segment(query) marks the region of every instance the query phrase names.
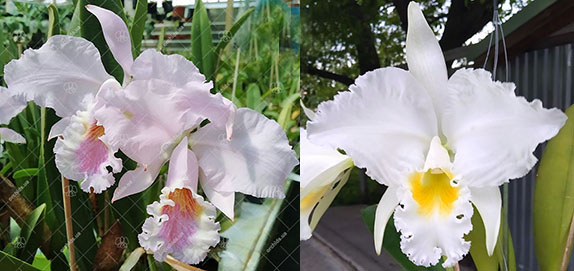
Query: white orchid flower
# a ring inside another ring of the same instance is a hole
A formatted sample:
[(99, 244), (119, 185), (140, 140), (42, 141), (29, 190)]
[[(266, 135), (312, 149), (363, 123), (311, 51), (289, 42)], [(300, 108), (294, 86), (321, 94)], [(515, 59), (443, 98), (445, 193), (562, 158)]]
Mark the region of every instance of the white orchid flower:
[[(12, 118), (19, 114), (26, 106), (26, 102), (20, 97), (14, 96), (9, 95), (6, 88), (0, 87), (0, 124), (8, 124)], [(2, 143), (6, 142), (23, 144), (26, 143), (26, 139), (12, 129), (0, 127), (0, 157), (2, 154), (3, 148)]]
[(455, 265), (469, 250), (471, 244), (463, 238), (472, 228), (473, 204), (482, 217), (486, 231), (486, 247), (489, 254), (493, 254), (500, 224), (501, 197), (498, 185), (523, 176), (536, 164), (537, 158), (532, 154), (538, 144), (555, 136), (568, 118), (559, 109), (544, 109), (539, 99), (529, 103), (522, 97), (516, 97), (513, 83), (492, 82), (490, 73), (481, 69), (460, 69), (448, 79), (446, 65), (439, 45), (417, 4), (411, 1), (408, 8), (408, 26), (406, 52), (409, 71), (396, 68), (383, 68), (361, 75), (350, 88), (350, 92), (339, 93), (333, 100), (320, 104), (315, 119), (307, 125), (309, 140), (315, 144), (342, 149), (350, 156), (358, 167), (366, 168), (369, 176), (388, 187), (376, 210), (374, 241), (376, 250), (380, 254), (386, 222), (393, 213), (395, 226), (401, 232), (401, 249), (413, 263), (427, 267), (438, 263), (442, 256), (446, 256), (443, 266), (448, 267)]
[[(353, 167), (353, 162), (349, 156), (341, 154), (337, 150), (312, 144), (307, 138), (307, 134), (305, 130), (301, 129), (300, 139), (301, 171), (300, 212), (300, 240), (306, 240), (310, 238), (314, 229), (321, 217), (332, 202), (342, 187), (347, 182), (350, 171), (349, 169)], [(308, 219), (313, 214), (310, 221)]]

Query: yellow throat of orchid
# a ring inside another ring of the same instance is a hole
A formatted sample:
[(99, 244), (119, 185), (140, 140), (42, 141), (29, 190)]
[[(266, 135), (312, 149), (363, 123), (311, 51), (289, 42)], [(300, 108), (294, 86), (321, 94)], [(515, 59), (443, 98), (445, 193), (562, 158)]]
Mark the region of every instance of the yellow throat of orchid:
[(452, 211), (455, 203), (459, 196), (459, 190), (457, 182), (454, 179), (454, 174), (449, 170), (452, 165), (447, 149), (441, 143), (439, 137), (434, 137), (431, 142), (423, 170), (412, 174), (408, 181), (413, 198), (418, 204), (418, 210), (419, 214), (430, 217), (436, 214), (443, 216), (449, 215)]
[(430, 216), (437, 213), (441, 215), (445, 216), (451, 213), (454, 206), (454, 202), (458, 199), (459, 193), (459, 188), (451, 184), (452, 175), (449, 171), (438, 173), (433, 173), (431, 169), (425, 172), (415, 172), (410, 178), (409, 182), (411, 191), (413, 198), (419, 205), (418, 210), (421, 215)]

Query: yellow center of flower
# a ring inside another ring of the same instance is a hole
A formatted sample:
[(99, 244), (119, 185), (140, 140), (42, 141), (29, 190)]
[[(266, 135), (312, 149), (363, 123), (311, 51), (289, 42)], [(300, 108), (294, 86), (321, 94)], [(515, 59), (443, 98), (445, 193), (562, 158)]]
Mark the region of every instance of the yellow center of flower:
[(409, 182), (413, 198), (418, 204), (418, 211), (421, 215), (430, 216), (437, 213), (444, 216), (450, 214), (454, 206), (454, 202), (458, 199), (459, 193), (459, 188), (455, 186), (451, 185), (452, 174), (448, 171), (436, 170), (429, 170), (426, 172), (415, 172), (410, 178)]

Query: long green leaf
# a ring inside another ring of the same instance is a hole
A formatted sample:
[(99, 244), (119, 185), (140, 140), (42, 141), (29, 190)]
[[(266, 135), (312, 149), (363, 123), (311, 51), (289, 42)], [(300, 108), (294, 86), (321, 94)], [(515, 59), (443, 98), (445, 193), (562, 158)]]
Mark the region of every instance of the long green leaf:
[[(411, 262), (405, 254), (401, 251), (400, 246), (400, 235), (397, 231), (394, 225), (393, 221), (393, 217), (392, 215), (387, 224), (385, 230), (383, 244), (383, 248), (404, 268), (409, 271), (430, 270), (439, 270), (443, 271), (445, 270), (441, 265), (442, 260), (436, 265), (428, 268), (417, 266)], [(362, 216), (365, 223), (371, 232), (372, 234), (374, 231), (374, 226), (375, 216), (377, 205), (372, 205), (367, 207), (361, 211)]]
[[(471, 242), (470, 253), (478, 271), (488, 271), (492, 270), (511, 271), (515, 271), (516, 269), (515, 259), (511, 236), (509, 236), (509, 255), (507, 259), (504, 255), (502, 246), (504, 237), (502, 236), (503, 230), (503, 225), (501, 224), (497, 243), (494, 250), (493, 255), (489, 256), (486, 249), (486, 234), (483, 222), (479, 212), (475, 209), (471, 220), (473, 225), (472, 231), (467, 235), (465, 239)], [(508, 269), (504, 266), (508, 263)]]
[(38, 271), (41, 269), (38, 269), (27, 263), (5, 252), (0, 250), (0, 266), (2, 266), (3, 270), (8, 270), (29, 271)]
[(130, 31), (130, 35), (132, 44), (132, 48), (133, 56), (136, 57), (140, 54), (141, 50), (142, 41), (145, 28), (145, 25), (147, 17), (147, 10), (148, 0), (138, 0), (137, 3), (132, 25)]
[(217, 55), (219, 59), (220, 57), (221, 51), (227, 46), (241, 27), (255, 10), (255, 8), (251, 8), (245, 12), (231, 27), (223, 36), (221, 40), (217, 45), (215, 50)]
[(194, 63), (206, 77), (208, 81), (213, 79), (215, 70), (216, 62), (211, 29), (211, 25), (206, 8), (201, 0), (197, 0), (193, 16), (193, 19), (191, 27), (191, 56)]
[(542, 156), (538, 170), (534, 193), (533, 212), (533, 226), (535, 251), (541, 270), (560, 270), (571, 222), (574, 212), (574, 106), (571, 106), (566, 112), (569, 118), (565, 125), (555, 137), (549, 141)]
[(25, 168), (27, 169), (22, 169), (15, 172), (14, 171), (13, 177), (14, 179), (18, 179), (29, 178), (34, 177), (38, 175), (38, 168)]
[(89, 4), (95, 5), (109, 10), (120, 16), (125, 23), (126, 19), (121, 0), (78, 0), (80, 7), (80, 11), (79, 15), (80, 19), (80, 28), (82, 37), (90, 41), (98, 48), (105, 68), (108, 73), (112, 75), (120, 82), (122, 82), (123, 76), (123, 70), (114, 58), (105, 41), (101, 27), (97, 18), (87, 11), (88, 10), (84, 7)]
[(58, 11), (55, 5), (51, 3), (48, 7), (49, 13), (49, 20), (48, 37), (49, 37), (60, 34), (59, 17)]
[(44, 234), (43, 230), (46, 205), (42, 204), (30, 213), (26, 219), (25, 223), (22, 226), (20, 238), (22, 238), (21, 242), (23, 246), (18, 250), (17, 257), (29, 263), (32, 263), (36, 254), (37, 249), (39, 248), (41, 244), (42, 234)]
[(279, 117), (277, 121), (283, 128), (285, 131), (289, 127), (289, 123), (292, 111), (293, 106), (300, 97), (300, 93), (296, 93), (292, 94), (283, 101), (282, 105), (282, 109), (279, 115)]

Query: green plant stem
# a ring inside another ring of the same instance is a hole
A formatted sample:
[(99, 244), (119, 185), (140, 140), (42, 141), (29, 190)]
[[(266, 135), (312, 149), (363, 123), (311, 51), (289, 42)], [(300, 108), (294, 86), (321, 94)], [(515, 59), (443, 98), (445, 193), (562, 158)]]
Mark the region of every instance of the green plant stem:
[(64, 202), (65, 221), (68, 247), (69, 251), (70, 269), (72, 271), (77, 271), (77, 265), (75, 256), (75, 252), (73, 234), (73, 229), (71, 213), (71, 207), (69, 191), (69, 183), (68, 178), (62, 177), (62, 190)]
[(241, 50), (242, 49), (238, 48), (237, 53), (235, 67), (233, 82), (232, 93), (232, 103), (236, 102), (235, 101), (236, 96), (236, 92), (238, 73), (238, 69), (240, 58)]

